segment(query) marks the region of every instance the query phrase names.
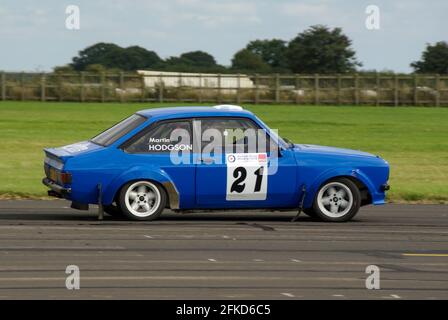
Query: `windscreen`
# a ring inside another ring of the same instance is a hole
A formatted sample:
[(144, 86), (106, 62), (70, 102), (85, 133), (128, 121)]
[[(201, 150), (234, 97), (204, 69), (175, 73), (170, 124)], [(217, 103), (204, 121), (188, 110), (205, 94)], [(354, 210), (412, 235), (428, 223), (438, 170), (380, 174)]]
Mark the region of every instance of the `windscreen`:
[(138, 114), (133, 114), (133, 115), (125, 119), (91, 139), (90, 141), (97, 144), (104, 146), (108, 146), (110, 145), (134, 129), (148, 119)]

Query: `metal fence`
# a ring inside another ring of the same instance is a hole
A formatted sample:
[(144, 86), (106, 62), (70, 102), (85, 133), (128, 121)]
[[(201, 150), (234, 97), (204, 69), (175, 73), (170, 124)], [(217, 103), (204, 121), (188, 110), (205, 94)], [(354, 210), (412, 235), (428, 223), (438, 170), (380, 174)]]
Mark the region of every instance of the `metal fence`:
[[(378, 105), (398, 106), (403, 105), (448, 106), (448, 76), (436, 75), (399, 75), (371, 74), (311, 75), (228, 75), (224, 74), (214, 75), (201, 74), (189, 75), (188, 79), (180, 75), (156, 75), (144, 76), (133, 73), (28, 73), (11, 73), (1, 72), (0, 77), (0, 100), (74, 101), (85, 102), (91, 101), (104, 102), (177, 102), (250, 103), (257, 104), (266, 103), (285, 104)], [(166, 81), (166, 77), (175, 77), (176, 81)], [(232, 77), (232, 81), (225, 80)], [(198, 86), (191, 86), (195, 82)], [(197, 81), (191, 80), (198, 77)]]

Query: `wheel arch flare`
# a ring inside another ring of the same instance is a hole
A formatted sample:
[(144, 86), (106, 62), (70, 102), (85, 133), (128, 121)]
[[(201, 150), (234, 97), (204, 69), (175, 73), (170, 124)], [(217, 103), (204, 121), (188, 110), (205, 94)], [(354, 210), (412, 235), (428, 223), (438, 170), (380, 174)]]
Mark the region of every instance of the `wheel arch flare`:
[(165, 171), (155, 168), (151, 169), (139, 167), (133, 167), (123, 173), (113, 180), (105, 190), (103, 196), (103, 204), (107, 205), (112, 203), (115, 199), (121, 188), (130, 181), (147, 180), (160, 184), (165, 190), (168, 197), (169, 205), (171, 209), (179, 209), (179, 193), (173, 181)]

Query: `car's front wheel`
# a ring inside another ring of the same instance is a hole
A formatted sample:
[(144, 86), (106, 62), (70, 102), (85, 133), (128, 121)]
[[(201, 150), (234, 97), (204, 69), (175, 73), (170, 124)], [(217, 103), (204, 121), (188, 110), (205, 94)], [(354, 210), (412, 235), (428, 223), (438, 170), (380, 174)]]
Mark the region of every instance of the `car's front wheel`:
[(147, 221), (157, 219), (160, 215), (165, 207), (167, 197), (164, 189), (157, 184), (150, 181), (143, 180), (141, 181), (134, 181), (127, 184), (121, 189), (119, 198), (120, 206), (124, 215), (133, 220), (145, 220)]
[(336, 178), (323, 184), (318, 191), (314, 201), (313, 208), (316, 216), (325, 221), (334, 222), (343, 222), (348, 221), (354, 217), (359, 210), (361, 203), (361, 195), (358, 188), (350, 179), (344, 178)]

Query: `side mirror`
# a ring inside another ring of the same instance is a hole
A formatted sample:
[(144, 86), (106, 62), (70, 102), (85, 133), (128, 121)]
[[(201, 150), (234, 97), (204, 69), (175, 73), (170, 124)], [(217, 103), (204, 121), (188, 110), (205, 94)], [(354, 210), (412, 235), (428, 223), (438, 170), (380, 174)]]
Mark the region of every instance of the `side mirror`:
[(281, 147), (279, 147), (278, 150), (278, 157), (282, 157), (283, 155), (284, 149)]

